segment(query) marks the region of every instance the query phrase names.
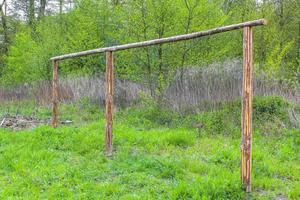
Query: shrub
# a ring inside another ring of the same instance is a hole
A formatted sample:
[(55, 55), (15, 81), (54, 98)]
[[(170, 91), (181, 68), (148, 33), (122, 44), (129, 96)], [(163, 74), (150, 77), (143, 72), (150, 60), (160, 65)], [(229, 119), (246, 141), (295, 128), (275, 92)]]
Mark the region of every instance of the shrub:
[(264, 97), (255, 97), (253, 103), (253, 116), (254, 116), (256, 120), (263, 119), (263, 120), (272, 118), (273, 117), (278, 117), (285, 120), (286, 108), (289, 104), (281, 97), (277, 96), (266, 96)]
[(153, 98), (144, 96), (145, 97), (142, 97), (141, 103), (135, 107), (131, 108), (118, 114), (119, 117), (124, 119), (131, 125), (135, 127), (141, 127), (147, 128), (159, 126), (167, 126), (176, 125), (177, 122), (179, 122), (180, 114), (176, 112), (171, 110), (164, 106), (156, 102)]

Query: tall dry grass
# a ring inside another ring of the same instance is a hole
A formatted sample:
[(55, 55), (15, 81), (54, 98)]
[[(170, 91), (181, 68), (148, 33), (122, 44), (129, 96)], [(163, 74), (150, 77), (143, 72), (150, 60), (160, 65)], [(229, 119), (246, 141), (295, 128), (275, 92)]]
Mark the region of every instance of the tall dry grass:
[[(173, 80), (166, 89), (164, 93), (164, 98), (167, 105), (175, 110), (181, 111), (195, 106), (204, 107), (209, 103), (211, 106), (220, 102), (229, 101), (237, 97), (241, 96), (242, 80), (242, 63), (238, 60), (229, 60), (222, 63), (217, 63), (204, 67), (187, 67), (182, 70), (178, 70)], [(67, 78), (60, 80), (60, 102), (72, 102), (77, 101), (83, 98), (87, 98), (100, 105), (104, 105), (105, 97), (105, 80), (103, 75), (88, 77)], [(14, 101), (33, 100), (40, 105), (51, 105), (51, 82), (47, 81), (41, 81), (30, 84), (25, 84), (12, 88), (8, 88), (0, 87), (0, 102), (9, 101)], [(278, 95), (295, 102), (300, 103), (300, 90), (289, 88), (287, 85), (274, 80), (269, 80), (262, 75), (255, 75), (253, 83), (255, 95)], [(116, 77), (115, 84), (114, 104), (118, 107), (126, 107), (131, 105), (139, 100), (141, 92), (149, 94), (149, 89), (144, 85), (127, 80), (121, 80)]]
[[(169, 105), (176, 110), (180, 110), (197, 105), (201, 105), (205, 106), (209, 101), (210, 105), (218, 104), (219, 102), (230, 101), (242, 95), (242, 81), (243, 77), (242, 72), (243, 69), (241, 60), (228, 60), (222, 63), (215, 63), (202, 68), (196, 67), (188, 67), (183, 70), (178, 70), (173, 81), (166, 90), (165, 97)], [(300, 89), (290, 88), (287, 84), (274, 80), (267, 79), (263, 74), (255, 74), (254, 76), (253, 85), (254, 95), (264, 96), (269, 95), (276, 95), (281, 96), (291, 101), (300, 103)]]

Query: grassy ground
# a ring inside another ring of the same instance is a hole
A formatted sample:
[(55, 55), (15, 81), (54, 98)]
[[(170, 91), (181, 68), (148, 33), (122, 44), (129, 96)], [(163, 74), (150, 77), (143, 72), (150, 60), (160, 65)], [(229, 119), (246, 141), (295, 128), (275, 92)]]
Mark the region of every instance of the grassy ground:
[[(188, 116), (184, 117), (163, 111), (163, 115), (158, 114), (154, 120), (156, 107), (142, 112), (133, 109), (121, 112), (116, 116), (114, 132), (114, 156), (110, 158), (103, 157), (103, 141), (104, 119), (94, 107), (87, 104), (63, 106), (64, 117), (74, 121), (73, 126), (62, 126), (57, 129), (45, 126), (30, 130), (15, 132), (0, 128), (0, 199), (7, 199), (243, 199), (247, 197), (251, 199), (300, 199), (300, 165), (299, 160), (300, 130), (289, 125), (284, 119), (283, 113), (269, 113), (277, 103), (263, 99), (256, 102), (255, 111), (265, 123), (254, 119), (260, 126), (255, 126), (253, 142), (253, 193), (246, 196), (241, 187), (239, 167), (240, 159), (240, 136), (237, 117), (239, 117), (238, 105), (225, 106), (217, 111), (203, 113), (199, 115)], [(42, 108), (37, 112), (39, 117), (49, 116), (49, 108)], [(23, 107), (20, 112), (31, 115), (32, 109)], [(204, 128), (195, 127), (191, 124), (202, 122)], [(0, 112), (6, 112), (7, 108), (2, 106)], [(273, 128), (267, 128), (271, 122)], [(10, 110), (15, 112), (15, 105)], [(280, 108), (286, 106), (279, 103)], [(168, 118), (171, 114), (172, 119)]]

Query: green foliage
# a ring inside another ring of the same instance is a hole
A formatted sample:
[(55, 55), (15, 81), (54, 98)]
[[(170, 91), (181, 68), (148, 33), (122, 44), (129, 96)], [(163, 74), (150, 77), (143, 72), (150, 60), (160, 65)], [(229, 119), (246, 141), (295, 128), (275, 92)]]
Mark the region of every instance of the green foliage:
[[(127, 109), (129, 110), (122, 111), (118, 114), (120, 118), (125, 120), (130, 124), (135, 127), (140, 126), (145, 128), (149, 128), (157, 126), (171, 126), (176, 124), (180, 118), (180, 114), (173, 111), (164, 106), (157, 102), (152, 98), (147, 96), (143, 96), (145, 97), (142, 97), (140, 105)], [(129, 114), (132, 117), (128, 117)]]
[[(118, 113), (116, 119), (127, 123), (138, 130), (147, 129), (157, 127), (183, 127), (192, 128), (197, 131), (199, 135), (226, 135), (236, 137), (240, 137), (241, 109), (241, 100), (239, 99), (218, 105), (218, 106), (207, 111), (203, 111), (197, 114), (191, 113), (182, 114), (171, 110), (159, 104), (149, 97), (144, 97), (140, 105), (129, 108)], [(281, 97), (277, 96), (262, 96), (253, 98), (253, 126), (258, 129), (260, 134), (268, 134), (282, 135), (282, 131), (286, 128), (292, 128), (294, 127), (289, 114), (289, 110), (292, 110), (297, 113), (300, 113), (300, 109), (299, 106), (285, 100)]]
[(10, 56), (7, 57), (7, 67), (5, 71), (4, 71), (7, 84), (12, 84), (25, 82), (25, 80), (29, 82), (33, 80), (39, 79), (42, 75), (41, 69), (35, 63), (34, 57), (36, 57), (37, 53), (38, 46), (36, 42), (30, 37), (30, 31), (28, 28), (24, 28), (19, 34), (17, 34), (15, 39), (14, 44), (10, 49)]
[[(10, 41), (4, 67), (1, 71), (2, 75), (1, 82), (5, 85), (15, 84), (51, 78), (51, 63), (48, 58), (56, 55), (80, 51), (113, 45), (164, 37), (203, 30), (229, 24), (265, 17), (269, 22), (268, 26), (256, 28), (255, 33), (255, 60), (257, 64), (257, 71), (263, 72), (292, 84), (299, 81), (299, 71), (298, 34), (299, 2), (290, 0), (286, 1), (261, 1), (249, 0), (245, 1), (169, 0), (156, 1), (150, 0), (125, 1), (125, 2), (82, 0), (75, 3), (75, 7), (67, 13), (51, 14), (35, 21), (34, 26), (21, 23), (16, 23), (17, 30), (15, 36)], [(169, 84), (177, 70), (185, 66), (197, 66), (230, 58), (242, 58), (241, 32), (224, 33), (213, 37), (205, 37), (198, 40), (189, 41), (121, 52), (115, 55), (116, 59), (116, 72), (120, 78), (125, 78), (141, 82), (148, 86), (154, 96), (160, 98), (165, 88)], [(60, 62), (60, 74), (65, 75), (76, 75), (100, 73), (104, 71), (105, 59), (101, 56), (90, 56)]]
[(253, 114), (257, 120), (264, 120), (269, 119), (275, 116), (279, 117), (281, 120), (285, 120), (287, 107), (291, 106), (290, 105), (289, 103), (285, 101), (283, 97), (275, 96), (265, 96), (267, 97), (259, 98), (254, 98), (253, 104), (253, 108), (254, 112)]
[[(281, 97), (277, 96), (264, 96), (262, 97), (255, 97), (253, 100), (253, 126), (258, 129), (259, 129), (262, 134), (268, 133), (269, 134), (282, 134), (282, 130), (288, 127), (292, 127), (291, 120), (287, 110), (292, 109), (297, 113), (297, 106), (285, 100)], [(200, 134), (224, 134), (236, 136), (240, 136), (241, 107), (241, 102), (239, 99), (222, 105), (215, 111), (207, 111), (199, 114), (196, 118), (192, 118), (193, 122), (196, 126), (200, 132)]]
[(196, 119), (196, 123), (200, 126), (198, 129), (201, 134), (212, 134), (216, 135), (218, 134), (235, 135), (235, 136), (239, 134), (238, 124), (240, 124), (240, 120), (237, 121), (237, 119), (240, 119), (240, 112), (236, 109), (225, 108), (227, 107), (223, 108), (218, 111), (210, 112), (205, 112), (198, 115)]
[(291, 48), (294, 42), (295, 41), (289, 41), (291, 42), (287, 42), (283, 47), (280, 47), (280, 44), (277, 44), (270, 53), (267, 58), (267, 62), (266, 63), (269, 67), (266, 69), (268, 70), (267, 73), (272, 77), (281, 77), (282, 69), (282, 63), (283, 63), (287, 53)]

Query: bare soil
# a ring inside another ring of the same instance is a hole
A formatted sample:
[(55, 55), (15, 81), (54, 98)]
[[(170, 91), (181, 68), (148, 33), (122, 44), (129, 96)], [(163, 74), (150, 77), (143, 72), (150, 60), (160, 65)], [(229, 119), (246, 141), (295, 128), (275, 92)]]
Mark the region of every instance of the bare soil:
[(17, 115), (13, 116), (11, 115), (7, 115), (1, 118), (0, 119), (0, 127), (3, 128), (9, 128), (15, 131), (18, 130), (27, 129), (31, 129), (44, 124), (50, 124), (51, 120), (49, 119), (43, 120), (35, 118), (36, 117), (28, 116)]

